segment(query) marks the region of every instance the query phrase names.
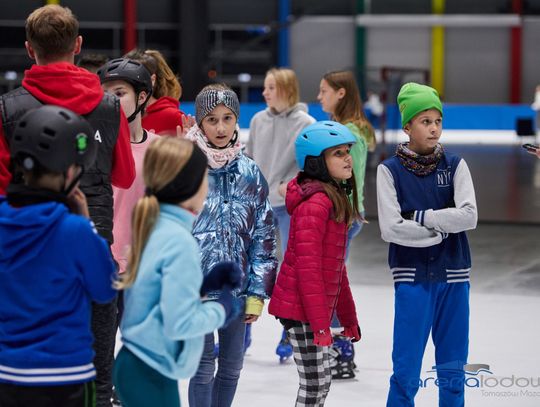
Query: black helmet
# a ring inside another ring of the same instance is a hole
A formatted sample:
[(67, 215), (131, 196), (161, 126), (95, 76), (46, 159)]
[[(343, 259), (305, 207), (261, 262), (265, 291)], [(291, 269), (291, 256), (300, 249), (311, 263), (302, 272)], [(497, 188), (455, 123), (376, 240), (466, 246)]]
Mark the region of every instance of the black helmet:
[(144, 109), (152, 93), (152, 84), (151, 75), (144, 65), (137, 61), (125, 58), (119, 58), (108, 61), (96, 72), (100, 79), (101, 84), (111, 81), (120, 80), (128, 82), (134, 89), (137, 96), (144, 90), (147, 94), (147, 99), (140, 105), (136, 105), (135, 111), (127, 118), (129, 122), (133, 121), (137, 114)]
[(96, 72), (102, 84), (109, 81), (118, 80), (122, 80), (131, 84), (134, 88), (137, 94), (144, 90), (147, 94), (151, 94), (152, 90), (152, 84), (151, 75), (144, 65), (137, 61), (124, 58), (119, 58), (108, 61)]
[(73, 163), (87, 169), (95, 160), (97, 152), (97, 145), (94, 138), (94, 130), (87, 120), (68, 109), (51, 105), (46, 105), (29, 111), (23, 115), (16, 125), (10, 145), (10, 152), (13, 159), (22, 165), (25, 170), (33, 170), (37, 164), (47, 170), (57, 173), (64, 173)]

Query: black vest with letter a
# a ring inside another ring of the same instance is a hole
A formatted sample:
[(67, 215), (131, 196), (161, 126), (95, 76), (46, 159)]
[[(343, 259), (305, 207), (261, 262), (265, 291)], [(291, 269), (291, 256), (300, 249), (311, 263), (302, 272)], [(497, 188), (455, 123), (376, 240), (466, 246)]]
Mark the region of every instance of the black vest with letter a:
[[(98, 153), (95, 163), (90, 167), (86, 169), (79, 186), (86, 196), (91, 218), (100, 234), (112, 244), (113, 238), (112, 232), (113, 226), (113, 195), (110, 176), (112, 168), (113, 154), (118, 135), (120, 120), (120, 105), (118, 99), (109, 94), (105, 93), (103, 98), (95, 109), (84, 116), (90, 123), (95, 131), (95, 139), (98, 145)], [(0, 96), (0, 112), (5, 136), (9, 146), (17, 122), (24, 113), (31, 109), (39, 107), (43, 104), (22, 87)]]

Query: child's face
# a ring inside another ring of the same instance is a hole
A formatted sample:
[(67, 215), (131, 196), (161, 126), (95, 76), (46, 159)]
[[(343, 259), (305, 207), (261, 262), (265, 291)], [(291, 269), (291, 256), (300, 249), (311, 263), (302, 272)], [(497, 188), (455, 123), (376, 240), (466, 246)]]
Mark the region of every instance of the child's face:
[(317, 98), (321, 104), (322, 110), (327, 113), (334, 114), (336, 108), (339, 102), (345, 95), (345, 89), (341, 88), (335, 91), (328, 83), (325, 79), (322, 79), (320, 83), (319, 92)]
[(352, 177), (353, 165), (353, 161), (350, 152), (351, 147), (348, 143), (330, 148), (324, 151), (325, 162), (329, 173), (332, 178), (338, 181), (344, 181)]
[[(109, 81), (102, 84), (103, 91), (113, 94), (119, 98), (121, 107), (126, 117), (129, 117), (135, 110), (137, 105), (136, 102), (136, 96), (134, 88), (128, 83), (119, 79), (114, 81)], [(146, 92), (141, 92), (139, 95), (139, 104), (145, 101), (146, 96)]]
[(435, 109), (429, 109), (418, 114), (408, 123), (404, 126), (404, 130), (410, 139), (409, 148), (416, 153), (423, 155), (431, 154), (434, 150), (439, 141), (442, 131), (442, 117), (440, 112)]
[(202, 120), (201, 125), (203, 131), (210, 142), (218, 147), (225, 147), (233, 137), (237, 121), (235, 114), (228, 108), (222, 104), (217, 106)]
[(264, 89), (262, 94), (268, 107), (276, 110), (279, 112), (283, 110), (287, 107), (287, 104), (279, 94), (275, 78), (273, 75), (266, 75), (264, 82)]

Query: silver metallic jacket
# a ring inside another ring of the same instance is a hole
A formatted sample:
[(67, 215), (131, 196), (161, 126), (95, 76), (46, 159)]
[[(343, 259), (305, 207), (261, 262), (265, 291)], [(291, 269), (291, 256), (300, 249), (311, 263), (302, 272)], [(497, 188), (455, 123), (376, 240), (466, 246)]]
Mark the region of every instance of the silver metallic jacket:
[[(277, 268), (276, 244), (272, 210), (268, 198), (268, 184), (256, 164), (242, 153), (235, 160), (218, 169), (209, 168), (209, 191), (204, 208), (197, 220), (192, 233), (198, 241), (201, 251), (203, 273), (206, 275), (214, 265), (222, 261), (236, 261), (244, 272), (241, 289), (234, 290), (237, 296), (243, 295), (269, 298), (275, 281)], [(218, 297), (218, 293), (209, 293), (210, 298)]]

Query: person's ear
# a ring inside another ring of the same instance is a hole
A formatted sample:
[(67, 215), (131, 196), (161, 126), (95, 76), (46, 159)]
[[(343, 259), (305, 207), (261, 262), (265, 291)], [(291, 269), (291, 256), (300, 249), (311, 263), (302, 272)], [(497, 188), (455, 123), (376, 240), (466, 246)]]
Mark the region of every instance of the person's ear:
[(138, 105), (142, 104), (145, 100), (146, 101), (148, 95), (146, 91), (140, 91), (138, 97)]
[(410, 136), (410, 126), (408, 122), (404, 127), (403, 125), (403, 130), (406, 134)]
[(73, 52), (74, 55), (76, 55), (80, 54), (82, 46), (83, 39), (81, 35), (78, 35), (75, 41)]
[(156, 74), (152, 74), (151, 76), (152, 88), (154, 89), (157, 78)]
[(346, 89), (344, 88), (339, 88), (337, 92), (337, 95), (339, 99), (342, 99), (346, 94)]
[(34, 51), (32, 46), (31, 45), (28, 41), (25, 41), (25, 47), (27, 51), (27, 53), (30, 59), (34, 60), (36, 59), (35, 55), (35, 51)]

